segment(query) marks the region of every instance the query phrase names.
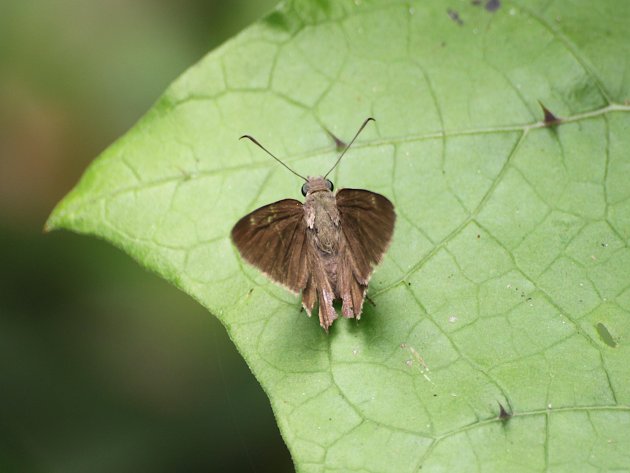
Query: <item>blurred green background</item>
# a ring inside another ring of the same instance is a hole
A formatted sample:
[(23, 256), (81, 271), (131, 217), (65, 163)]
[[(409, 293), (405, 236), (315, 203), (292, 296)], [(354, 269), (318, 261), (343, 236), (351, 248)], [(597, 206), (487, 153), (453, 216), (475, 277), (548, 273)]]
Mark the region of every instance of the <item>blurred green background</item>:
[(140, 118), (172, 80), (206, 53), (274, 7), (275, 0), (184, 1), (150, 0), (87, 0), (81, 1), (3, 0), (0, 15), (0, 472), (97, 472), (293, 471), (290, 459), (274, 421), (267, 399), (216, 319), (182, 293), (137, 266), (131, 259), (102, 241), (62, 232), (44, 235), (41, 228), (54, 205), (72, 187), (91, 160)]

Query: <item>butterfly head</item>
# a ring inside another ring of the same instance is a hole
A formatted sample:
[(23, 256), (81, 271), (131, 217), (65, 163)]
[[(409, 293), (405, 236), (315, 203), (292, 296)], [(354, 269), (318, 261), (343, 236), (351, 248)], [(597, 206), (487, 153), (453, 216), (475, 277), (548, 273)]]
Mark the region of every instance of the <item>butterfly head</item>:
[(303, 196), (317, 192), (327, 191), (331, 193), (334, 189), (333, 183), (327, 178), (320, 176), (315, 177), (308, 177), (303, 185), (301, 189)]

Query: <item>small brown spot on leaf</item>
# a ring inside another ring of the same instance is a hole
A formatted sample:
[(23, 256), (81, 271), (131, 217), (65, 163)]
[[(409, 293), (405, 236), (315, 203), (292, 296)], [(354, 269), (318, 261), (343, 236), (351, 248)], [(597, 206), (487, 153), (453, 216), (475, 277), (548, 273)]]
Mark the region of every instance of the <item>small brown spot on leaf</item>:
[(447, 11), (448, 16), (456, 23), (461, 26), (464, 24), (464, 23), (460, 16), (458, 12), (449, 8)]
[(500, 0), (488, 0), (485, 5), (485, 9), (490, 12), (494, 12), (498, 10), (501, 6), (501, 4)]
[(608, 329), (604, 324), (600, 322), (601, 323), (597, 323), (595, 327), (600, 338), (605, 344), (613, 348), (617, 348), (617, 343)]

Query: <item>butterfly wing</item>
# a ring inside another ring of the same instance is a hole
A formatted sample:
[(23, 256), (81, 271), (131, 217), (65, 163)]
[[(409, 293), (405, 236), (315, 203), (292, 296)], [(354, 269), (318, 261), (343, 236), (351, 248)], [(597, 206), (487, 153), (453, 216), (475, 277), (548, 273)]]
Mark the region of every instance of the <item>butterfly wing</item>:
[(234, 243), (245, 260), (265, 273), (274, 281), (297, 293), (305, 287), (308, 278), (307, 265), (307, 254), (306, 225), (304, 219), (303, 203), (293, 199), (286, 199), (262, 207), (241, 218), (232, 229), (231, 235)]
[(342, 312), (345, 317), (360, 317), (363, 302), (370, 277), (375, 265), (380, 262), (391, 241), (396, 217), (393, 205), (388, 199), (381, 195), (373, 192), (357, 189), (342, 189), (336, 195), (336, 201), (341, 221), (341, 227), (345, 240), (345, 244), (340, 255), (341, 261), (338, 285), (338, 290), (343, 302)]
[(391, 241), (396, 217), (393, 205), (388, 199), (381, 195), (373, 192), (357, 189), (341, 189), (336, 196), (336, 200), (340, 215), (342, 231), (348, 244), (348, 251), (353, 262), (355, 275), (360, 282), (367, 283), (374, 266), (380, 262)]

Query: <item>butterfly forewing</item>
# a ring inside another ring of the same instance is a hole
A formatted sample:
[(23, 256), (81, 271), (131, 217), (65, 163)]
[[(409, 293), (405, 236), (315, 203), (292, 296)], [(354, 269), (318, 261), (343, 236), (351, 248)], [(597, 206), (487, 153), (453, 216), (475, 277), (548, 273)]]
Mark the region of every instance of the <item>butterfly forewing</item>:
[(381, 195), (373, 192), (357, 189), (342, 189), (336, 195), (336, 200), (341, 220), (341, 228), (347, 243), (347, 249), (351, 263), (354, 267), (354, 275), (362, 285), (366, 285), (375, 265), (379, 263), (388, 247), (392, 237), (396, 217), (393, 205), (388, 199)]
[(306, 228), (302, 203), (293, 199), (286, 199), (262, 207), (252, 212), (239, 220), (232, 230), (232, 239), (239, 250), (244, 259), (261, 270), (275, 281), (285, 286), (294, 292), (298, 292), (306, 286), (308, 275), (307, 269)]

